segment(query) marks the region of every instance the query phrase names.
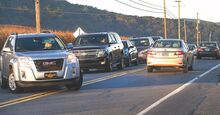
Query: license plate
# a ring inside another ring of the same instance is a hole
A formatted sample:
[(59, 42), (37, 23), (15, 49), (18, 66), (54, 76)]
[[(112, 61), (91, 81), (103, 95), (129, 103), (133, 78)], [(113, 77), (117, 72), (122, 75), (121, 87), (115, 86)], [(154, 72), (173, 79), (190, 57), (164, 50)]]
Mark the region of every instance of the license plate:
[(57, 73), (56, 72), (52, 72), (50, 73), (46, 73), (44, 74), (45, 78), (52, 79), (53, 78), (57, 78)]
[(169, 56), (169, 53), (162, 53), (162, 56)]
[(205, 49), (205, 51), (210, 51), (210, 49)]

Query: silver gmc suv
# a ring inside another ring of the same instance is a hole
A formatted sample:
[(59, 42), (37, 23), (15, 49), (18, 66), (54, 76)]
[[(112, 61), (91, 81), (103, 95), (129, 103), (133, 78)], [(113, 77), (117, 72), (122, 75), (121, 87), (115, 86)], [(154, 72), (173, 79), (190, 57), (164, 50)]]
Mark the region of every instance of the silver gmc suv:
[[(76, 90), (80, 89), (83, 80), (78, 60), (72, 52), (71, 54), (64, 44), (61, 39), (59, 39), (56, 35), (49, 33), (41, 33), (39, 34), (14, 34), (9, 36), (5, 43), (1, 52), (0, 58), (1, 82), (1, 88), (5, 88), (9, 87), (11, 92), (20, 92), (25, 87), (39, 86), (60, 85), (65, 85), (67, 89), (72, 89)], [(72, 45), (67, 45), (70, 47)]]

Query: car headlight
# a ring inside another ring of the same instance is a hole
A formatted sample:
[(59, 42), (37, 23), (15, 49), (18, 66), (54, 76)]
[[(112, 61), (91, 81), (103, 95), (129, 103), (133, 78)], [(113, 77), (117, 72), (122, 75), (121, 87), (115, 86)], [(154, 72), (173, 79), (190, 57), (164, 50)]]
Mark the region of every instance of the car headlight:
[(104, 49), (98, 49), (96, 53), (97, 57), (104, 57), (106, 53)]
[(68, 64), (72, 63), (76, 63), (77, 59), (75, 55), (73, 53), (69, 53), (71, 54), (68, 54), (67, 58), (67, 62)]
[(30, 66), (30, 61), (29, 57), (19, 57), (17, 58), (18, 62), (18, 65), (21, 66)]

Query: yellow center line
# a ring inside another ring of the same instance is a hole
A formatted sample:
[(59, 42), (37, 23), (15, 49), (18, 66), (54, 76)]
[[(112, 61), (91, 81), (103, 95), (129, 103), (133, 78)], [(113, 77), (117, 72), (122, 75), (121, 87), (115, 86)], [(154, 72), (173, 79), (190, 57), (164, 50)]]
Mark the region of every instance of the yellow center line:
[[(0, 103), (0, 109), (6, 107), (21, 103), (33, 100), (44, 97), (55, 94), (60, 93), (65, 91), (67, 90), (60, 90), (56, 91), (49, 91), (38, 93), (32, 95), (19, 98), (15, 99)], [(82, 86), (84, 86), (92, 84), (103, 81), (114, 78), (118, 77), (131, 73), (133, 73), (144, 70), (145, 69), (137, 69), (133, 70), (128, 70), (124, 72), (120, 72), (115, 74), (110, 75), (100, 78), (95, 79), (93, 80), (85, 81)]]

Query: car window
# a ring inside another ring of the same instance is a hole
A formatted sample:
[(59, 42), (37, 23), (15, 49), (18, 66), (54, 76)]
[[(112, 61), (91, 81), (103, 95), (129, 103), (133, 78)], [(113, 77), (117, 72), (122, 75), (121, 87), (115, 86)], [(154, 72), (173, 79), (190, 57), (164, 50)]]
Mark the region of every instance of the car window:
[(203, 43), (199, 46), (206, 47), (217, 47), (216, 44), (217, 43)]
[(136, 40), (132, 40), (131, 42), (136, 46), (150, 46), (149, 40), (147, 39), (138, 39)]
[(124, 41), (122, 42), (125, 48), (128, 48), (129, 47), (126, 41)]
[(65, 49), (65, 47), (59, 39), (55, 37), (34, 37), (32, 38), (20, 38), (16, 39), (15, 47), (15, 51), (18, 52), (33, 51), (50, 50), (61, 50)]
[(156, 41), (154, 45), (152, 46), (155, 48), (180, 48), (181, 46), (181, 42), (179, 41)]
[(6, 48), (10, 48), (11, 51), (13, 51), (13, 47), (11, 46), (13, 46), (12, 43), (13, 37), (9, 37), (5, 46)]
[(74, 43), (75, 46), (84, 46), (91, 45), (89, 46), (94, 45), (103, 45), (108, 43), (108, 39), (107, 35), (88, 35), (86, 36), (82, 36), (78, 37)]
[(111, 34), (110, 35), (110, 43), (117, 43), (117, 41), (115, 37)]

